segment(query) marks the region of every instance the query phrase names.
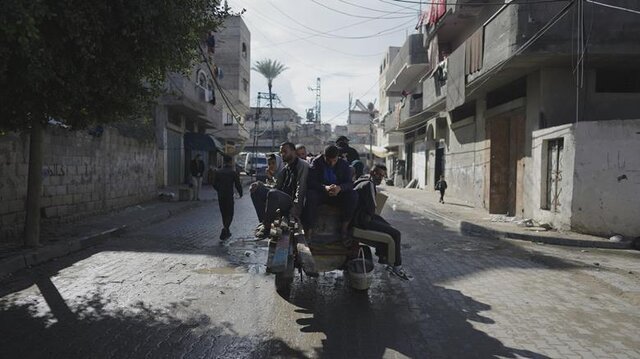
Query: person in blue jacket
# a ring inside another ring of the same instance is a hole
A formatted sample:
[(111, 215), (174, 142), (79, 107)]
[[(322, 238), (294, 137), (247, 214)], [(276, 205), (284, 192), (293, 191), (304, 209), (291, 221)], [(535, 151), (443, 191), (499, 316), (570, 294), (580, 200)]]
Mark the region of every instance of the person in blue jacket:
[(351, 169), (346, 161), (340, 157), (340, 150), (334, 145), (330, 145), (325, 148), (323, 154), (313, 159), (310, 168), (307, 187), (307, 194), (305, 210), (305, 231), (310, 234), (315, 227), (318, 217), (318, 207), (322, 204), (328, 204), (337, 206), (342, 210), (341, 219), (342, 219), (340, 236), (346, 246), (352, 245), (348, 232), (350, 223), (354, 215), (358, 201), (358, 197), (357, 193), (353, 188), (352, 173)]

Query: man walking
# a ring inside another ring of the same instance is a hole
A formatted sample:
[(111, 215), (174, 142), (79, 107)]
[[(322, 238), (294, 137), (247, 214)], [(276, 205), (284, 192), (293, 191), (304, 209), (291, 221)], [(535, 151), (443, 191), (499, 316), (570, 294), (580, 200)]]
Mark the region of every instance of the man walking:
[(196, 154), (195, 158), (191, 161), (190, 166), (190, 170), (192, 178), (192, 187), (194, 192), (193, 197), (194, 200), (200, 200), (199, 195), (202, 184), (203, 175), (205, 167), (200, 154)]
[(289, 142), (286, 142), (280, 145), (280, 154), (285, 164), (285, 168), (276, 175), (275, 183), (275, 187), (270, 189), (261, 182), (253, 183), (250, 188), (252, 200), (259, 220), (263, 225), (256, 234), (257, 238), (264, 239), (269, 236), (272, 222), (276, 219), (276, 211), (279, 209), (284, 216), (289, 215), (297, 219), (300, 218), (304, 204), (307, 190), (307, 178), (309, 171), (309, 164), (297, 157), (295, 145)]
[(336, 145), (338, 148), (341, 156), (346, 159), (348, 164), (352, 164), (353, 161), (360, 160), (360, 156), (357, 151), (357, 150), (349, 146), (349, 139), (345, 136), (340, 136), (336, 141)]
[[(387, 263), (391, 273), (403, 279), (408, 280), (413, 278), (402, 268), (401, 247), (401, 233), (390, 225), (386, 220), (376, 213), (376, 195), (377, 191), (376, 186), (380, 184), (386, 175), (386, 166), (378, 164), (370, 171), (369, 175), (364, 175), (355, 181), (354, 188), (358, 195), (358, 208), (354, 220), (354, 225), (363, 229), (389, 234), (393, 238), (394, 244), (394, 263)], [(376, 247), (376, 253), (384, 253), (382, 262), (385, 262), (388, 257), (389, 249), (385, 244), (383, 249)]]
[(231, 237), (230, 226), (232, 222), (234, 213), (234, 209), (233, 186), (237, 191), (240, 197), (242, 197), (243, 193), (239, 175), (233, 167), (232, 160), (230, 156), (225, 155), (223, 158), (223, 167), (215, 172), (212, 184), (218, 195), (219, 208), (220, 210), (223, 223), (223, 228), (220, 235), (220, 240), (224, 240)]

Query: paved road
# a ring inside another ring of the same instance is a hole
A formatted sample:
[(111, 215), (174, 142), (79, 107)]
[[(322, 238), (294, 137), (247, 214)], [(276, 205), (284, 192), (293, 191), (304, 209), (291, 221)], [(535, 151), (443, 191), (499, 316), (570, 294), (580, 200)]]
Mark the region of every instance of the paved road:
[[(580, 259), (576, 251), (510, 242), (463, 237), (433, 221), (399, 207), (394, 212), (390, 208), (384, 213), (404, 234), (405, 265), (417, 276), (413, 282), (402, 282), (378, 267), (372, 289), (367, 293), (357, 293), (347, 287), (341, 273), (329, 273), (317, 279), (296, 279), (290, 296), (284, 299), (273, 289), (273, 277), (263, 273), (266, 251), (262, 242), (255, 242), (250, 234), (256, 218), (247, 196), (237, 203), (233, 240), (222, 246), (217, 238), (221, 226), (216, 202), (161, 223), (114, 239), (101, 246), (20, 273), (0, 284), (0, 357), (117, 358), (258, 358), (265, 357), (390, 358), (403, 357), (426, 358), (640, 358), (640, 322), (638, 273), (625, 271), (625, 263), (637, 263), (638, 256), (606, 252), (589, 252), (590, 257)], [(592, 258), (599, 258), (603, 266), (590, 265)]]

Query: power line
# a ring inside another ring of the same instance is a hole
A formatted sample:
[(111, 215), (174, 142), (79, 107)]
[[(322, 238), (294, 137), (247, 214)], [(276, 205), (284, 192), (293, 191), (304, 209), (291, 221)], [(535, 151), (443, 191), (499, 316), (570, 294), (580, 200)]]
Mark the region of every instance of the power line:
[[(298, 25), (313, 32), (311, 33), (307, 31), (301, 31), (300, 29), (290, 28), (295, 31), (299, 31), (307, 34), (312, 34), (318, 36), (337, 39), (363, 39), (375, 37), (378, 37), (386, 32), (391, 31), (400, 27), (405, 26), (405, 24), (388, 29), (380, 31), (374, 34), (361, 36), (352, 36), (334, 35), (330, 34), (331, 31), (322, 31), (312, 28), (292, 17), (271, 2), (271, 6), (278, 12), (285, 17)], [(369, 19), (365, 20), (359, 23), (367, 22), (374, 19), (378, 19), (384, 17), (383, 15), (377, 18)], [(353, 27), (356, 24), (352, 24)]]
[(402, 19), (410, 17), (415, 17), (416, 15), (415, 14), (392, 17), (381, 17), (383, 18), (363, 15), (356, 15), (343, 11), (336, 9), (333, 8), (315, 0), (310, 1), (320, 6), (340, 14), (356, 18), (375, 19), (379, 19), (383, 20), (390, 19)]
[(415, 11), (419, 11), (419, 9), (412, 8), (408, 6), (404, 5), (402, 5), (393, 1), (385, 0), (377, 0), (380, 2), (392, 5), (405, 9), (407, 9)]
[[(411, 9), (414, 11), (410, 12), (391, 12), (387, 10), (381, 10), (368, 7), (357, 4), (352, 3), (345, 0), (337, 0), (340, 2), (359, 8), (375, 12), (387, 13), (390, 14), (394, 13), (403, 14), (415, 14), (417, 11), (417, 9)], [(408, 6), (407, 9), (409, 9)]]
[[(570, 0), (537, 0), (525, 1), (519, 2), (518, 0), (514, 0), (510, 2), (485, 2), (474, 4), (466, 2), (452, 1), (446, 1), (446, 5), (453, 5), (474, 6), (497, 5), (506, 5), (519, 4), (519, 5), (536, 4), (552, 3), (561, 2), (566, 2)], [(391, 0), (389, 1), (404, 3), (416, 4), (427, 5), (440, 5), (444, 4), (443, 2), (429, 1), (398, 0)]]
[[(359, 96), (357, 97), (360, 98), (361, 98), (368, 94), (379, 82), (381, 80), (378, 78), (374, 84), (370, 87), (363, 93)], [(349, 110), (351, 109), (348, 107), (342, 111), (326, 121), (327, 123), (335, 119), (343, 114)]]
[(637, 14), (640, 14), (640, 11), (619, 6), (617, 6), (600, 2), (591, 0), (585, 0), (588, 2), (597, 5), (605, 7), (619, 10)]

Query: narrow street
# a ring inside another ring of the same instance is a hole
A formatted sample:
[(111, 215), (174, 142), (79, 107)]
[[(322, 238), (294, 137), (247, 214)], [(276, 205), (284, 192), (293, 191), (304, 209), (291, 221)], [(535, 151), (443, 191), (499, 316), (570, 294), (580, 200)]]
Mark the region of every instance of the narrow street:
[(596, 271), (562, 259), (563, 249), (548, 254), (526, 250), (509, 242), (463, 237), (426, 218), (412, 214), (400, 206), (386, 209), (385, 215), (403, 231), (405, 265), (417, 279), (408, 283), (391, 276), (381, 267), (376, 268), (374, 286), (365, 294), (350, 289), (339, 271), (314, 279), (296, 278), (290, 298), (283, 298), (274, 291), (273, 277), (264, 273), (266, 250), (264, 242), (255, 242), (251, 234), (256, 219), (248, 195), (237, 202), (232, 241), (221, 245), (218, 239), (220, 227), (217, 203), (209, 200), (204, 206), (147, 228), (110, 240), (107, 244), (18, 273), (0, 285), (0, 345), (4, 357), (32, 357), (177, 358), (346, 357), (483, 358), (497, 357), (516, 358), (636, 358), (640, 356), (638, 297), (623, 296), (590, 273)]

